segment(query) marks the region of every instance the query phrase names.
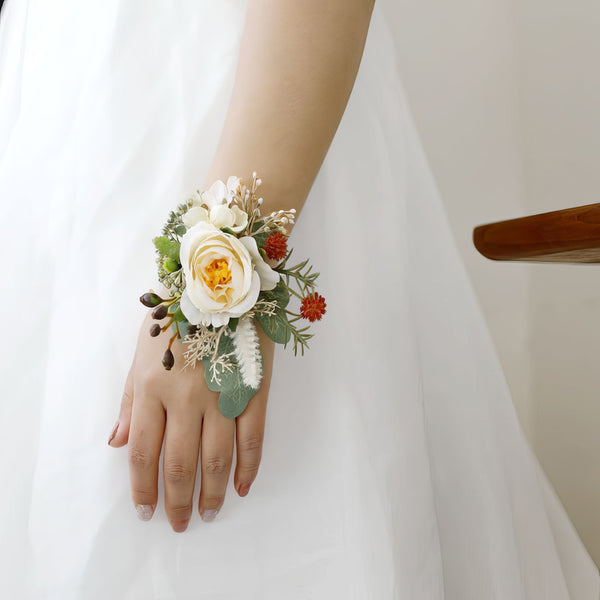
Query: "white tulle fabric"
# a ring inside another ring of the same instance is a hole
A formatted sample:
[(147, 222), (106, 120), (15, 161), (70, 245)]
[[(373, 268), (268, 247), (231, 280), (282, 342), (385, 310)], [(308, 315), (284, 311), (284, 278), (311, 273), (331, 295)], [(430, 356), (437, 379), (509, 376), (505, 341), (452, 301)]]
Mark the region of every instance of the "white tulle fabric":
[(138, 521), (131, 501), (126, 448), (114, 450), (105, 443), (115, 419), (145, 309), (137, 298), (157, 281), (152, 243), (172, 206), (201, 185), (218, 141), (233, 83), (245, 13), (245, 1), (211, 0), (151, 1), (7, 0), (0, 22), (0, 192), (3, 252), (1, 397), (0, 592), (1, 598), (58, 600), (241, 599), (598, 600), (599, 574), (522, 435), (506, 382), (409, 113), (393, 57), (392, 39), (377, 4), (357, 80), (339, 129), (294, 230), (291, 243), (299, 257), (310, 256), (318, 271), (328, 310), (304, 358), (278, 346), (260, 472), (247, 498), (238, 497), (230, 480), (225, 505), (213, 523), (203, 523), (196, 512), (186, 533), (173, 533), (164, 515), (161, 463), (158, 508), (151, 522)]

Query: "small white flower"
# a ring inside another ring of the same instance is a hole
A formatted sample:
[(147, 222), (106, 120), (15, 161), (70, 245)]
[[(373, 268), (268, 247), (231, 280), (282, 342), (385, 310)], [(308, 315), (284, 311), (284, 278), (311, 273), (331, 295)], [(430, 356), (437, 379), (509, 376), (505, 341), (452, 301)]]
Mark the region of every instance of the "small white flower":
[(183, 224), (189, 229), (200, 222), (207, 222), (220, 229), (226, 227), (237, 233), (246, 228), (248, 221), (248, 215), (236, 205), (230, 206), (234, 196), (239, 191), (240, 179), (234, 176), (230, 176), (226, 184), (218, 179), (209, 188), (201, 194), (194, 194), (193, 205), (182, 217)]

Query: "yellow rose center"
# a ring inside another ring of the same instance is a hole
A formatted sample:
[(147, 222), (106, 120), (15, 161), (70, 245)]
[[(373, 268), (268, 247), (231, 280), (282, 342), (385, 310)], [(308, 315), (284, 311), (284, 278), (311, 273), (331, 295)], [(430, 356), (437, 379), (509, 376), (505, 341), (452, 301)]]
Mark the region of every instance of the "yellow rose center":
[(214, 291), (216, 286), (226, 284), (231, 281), (231, 272), (227, 260), (223, 259), (215, 259), (206, 266), (202, 275), (204, 281), (209, 288)]

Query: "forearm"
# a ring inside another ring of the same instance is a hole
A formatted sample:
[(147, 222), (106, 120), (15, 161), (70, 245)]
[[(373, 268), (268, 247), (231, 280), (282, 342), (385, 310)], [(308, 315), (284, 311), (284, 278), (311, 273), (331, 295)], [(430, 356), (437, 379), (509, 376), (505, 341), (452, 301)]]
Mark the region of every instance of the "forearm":
[(249, 0), (235, 81), (221, 137), (205, 183), (205, 189), (216, 179), (224, 180), (230, 175), (238, 175), (249, 185), (252, 172), (256, 171), (263, 182), (258, 192), (264, 199), (263, 214), (282, 208), (294, 208), (300, 212), (340, 122), (353, 86), (362, 55), (373, 7), (372, 0)]

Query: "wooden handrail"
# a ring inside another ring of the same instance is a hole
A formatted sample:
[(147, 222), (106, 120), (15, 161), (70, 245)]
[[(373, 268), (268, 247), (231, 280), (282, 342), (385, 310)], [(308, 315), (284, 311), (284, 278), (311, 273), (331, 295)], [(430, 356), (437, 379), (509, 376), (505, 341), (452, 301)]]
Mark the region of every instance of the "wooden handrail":
[(473, 231), (473, 241), (476, 248), (483, 256), (493, 260), (575, 263), (600, 263), (600, 203), (598, 203), (544, 213), (477, 226)]

